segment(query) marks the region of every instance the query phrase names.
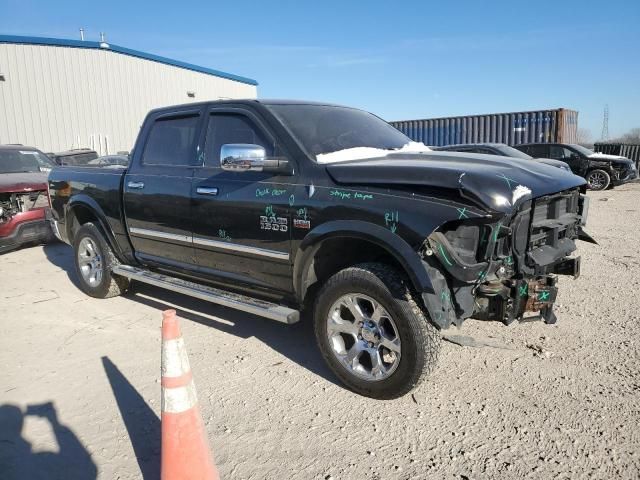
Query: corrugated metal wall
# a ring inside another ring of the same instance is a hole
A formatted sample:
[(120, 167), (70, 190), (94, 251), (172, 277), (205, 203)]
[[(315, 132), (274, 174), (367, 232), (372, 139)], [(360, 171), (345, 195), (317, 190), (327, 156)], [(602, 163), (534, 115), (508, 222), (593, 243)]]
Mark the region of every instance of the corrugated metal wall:
[(601, 153), (615, 155), (623, 156), (632, 160), (636, 163), (636, 166), (640, 166), (640, 144), (607, 143), (594, 143), (594, 151)]
[(575, 143), (577, 136), (578, 111), (564, 109), (492, 114), (445, 118), (399, 121), (389, 123), (415, 141), (423, 142), (427, 145), (440, 146), (467, 143), (480, 143), (489, 142), (516, 145), (524, 143), (547, 143), (552, 142)]
[[(36, 147), (46, 152), (85, 147), (93, 148), (102, 154), (131, 150), (144, 117), (149, 110), (158, 107), (189, 102), (230, 98), (256, 98), (257, 86), (105, 50), (22, 44), (0, 43), (0, 72), (6, 79), (0, 82), (0, 144), (19, 143)], [(187, 91), (195, 92), (195, 98), (188, 98)]]

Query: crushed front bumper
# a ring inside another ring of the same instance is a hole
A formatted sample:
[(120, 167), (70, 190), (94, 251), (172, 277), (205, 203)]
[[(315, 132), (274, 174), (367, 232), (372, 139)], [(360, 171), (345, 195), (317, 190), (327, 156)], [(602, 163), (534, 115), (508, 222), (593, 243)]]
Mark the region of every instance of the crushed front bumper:
[(52, 240), (52, 235), (50, 225), (46, 218), (45, 209), (39, 209), (18, 214), (14, 216), (7, 221), (0, 224), (0, 254), (17, 248), (23, 245), (31, 243), (42, 243)]

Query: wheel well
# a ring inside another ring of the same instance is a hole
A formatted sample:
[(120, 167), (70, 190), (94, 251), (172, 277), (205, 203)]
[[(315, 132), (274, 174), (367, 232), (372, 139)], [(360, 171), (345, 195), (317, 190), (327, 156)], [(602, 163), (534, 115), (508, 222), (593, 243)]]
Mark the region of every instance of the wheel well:
[(401, 272), (405, 272), (403, 267), (397, 259), (386, 249), (370, 241), (354, 238), (337, 237), (325, 240), (313, 256), (307, 270), (301, 293), (304, 299), (304, 304), (309, 305), (313, 300), (317, 292), (329, 277), (341, 270), (364, 262), (377, 262), (389, 265)]
[(81, 226), (89, 222), (96, 222), (98, 219), (94, 212), (89, 208), (82, 205), (78, 205), (73, 207), (71, 211), (71, 222), (70, 226), (69, 239), (72, 243), (75, 235)]

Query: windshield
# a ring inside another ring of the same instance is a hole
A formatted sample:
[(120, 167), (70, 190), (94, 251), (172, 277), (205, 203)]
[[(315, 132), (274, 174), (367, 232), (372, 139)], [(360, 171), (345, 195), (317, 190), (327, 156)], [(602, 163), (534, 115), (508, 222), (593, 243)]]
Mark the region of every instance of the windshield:
[(321, 105), (297, 104), (271, 104), (267, 106), (273, 113), (289, 130), (299, 141), (308, 153), (313, 157), (339, 151), (363, 147), (386, 150), (392, 150), (399, 149), (412, 142), (409, 138), (381, 119), (370, 113), (352, 108)]
[(525, 159), (529, 160), (533, 158), (529, 155), (515, 148), (506, 145), (502, 145), (496, 148), (505, 155), (510, 157), (517, 158)]
[(0, 173), (18, 173), (41, 172), (49, 172), (55, 165), (43, 154), (38, 151), (32, 150), (16, 150), (11, 149), (7, 150), (0, 150)]
[(587, 148), (577, 144), (570, 144), (570, 148), (571, 147), (582, 154), (586, 156), (589, 156), (594, 154), (595, 152)]

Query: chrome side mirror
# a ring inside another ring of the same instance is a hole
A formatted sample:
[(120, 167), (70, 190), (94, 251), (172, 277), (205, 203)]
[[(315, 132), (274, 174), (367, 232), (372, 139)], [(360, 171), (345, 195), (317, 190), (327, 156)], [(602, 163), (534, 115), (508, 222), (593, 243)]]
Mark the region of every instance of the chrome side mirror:
[(220, 155), (221, 165), (222, 170), (239, 172), (244, 171), (263, 171), (266, 158), (266, 152), (264, 148), (258, 145), (250, 144), (222, 144)]

